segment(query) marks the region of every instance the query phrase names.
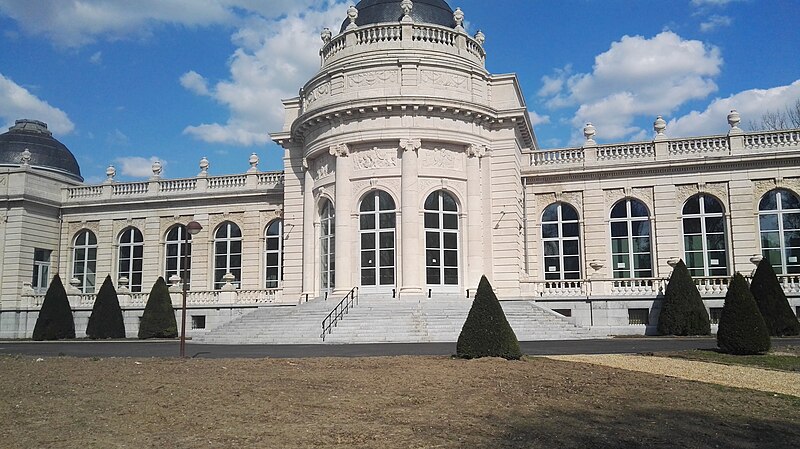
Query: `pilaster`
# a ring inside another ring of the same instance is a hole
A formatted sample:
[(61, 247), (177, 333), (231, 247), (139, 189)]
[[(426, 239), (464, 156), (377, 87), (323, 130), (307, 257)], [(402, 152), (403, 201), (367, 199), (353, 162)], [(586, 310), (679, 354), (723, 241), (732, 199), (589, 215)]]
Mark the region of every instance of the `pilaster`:
[(423, 258), (420, 253), (422, 242), (420, 238), (419, 205), (418, 151), (421, 147), (421, 139), (400, 139), (400, 146), (403, 151), (401, 162), (401, 197), (402, 265), (400, 297), (412, 295), (421, 295), (423, 291), (421, 283), (421, 262)]
[(352, 248), (353, 234), (351, 215), (352, 211), (351, 203), (352, 199), (351, 179), (352, 161), (350, 157), (350, 150), (347, 144), (338, 144), (330, 147), (330, 154), (336, 157), (335, 182), (336, 186), (335, 193), (335, 235), (336, 241), (335, 264), (335, 283), (333, 295), (337, 298), (342, 297), (349, 292), (353, 285), (352, 271), (353, 255), (349, 250)]

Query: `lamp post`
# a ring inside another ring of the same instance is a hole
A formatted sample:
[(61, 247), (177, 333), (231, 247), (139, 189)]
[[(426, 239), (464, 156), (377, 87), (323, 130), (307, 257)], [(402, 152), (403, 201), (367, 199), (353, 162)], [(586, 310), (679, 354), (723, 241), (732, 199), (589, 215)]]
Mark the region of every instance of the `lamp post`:
[(197, 221), (191, 221), (186, 226), (186, 231), (184, 237), (184, 246), (182, 268), (182, 319), (180, 341), (180, 357), (185, 358), (186, 321), (187, 301), (187, 294), (188, 278), (187, 274), (188, 268), (189, 235), (193, 236), (200, 232), (203, 228)]

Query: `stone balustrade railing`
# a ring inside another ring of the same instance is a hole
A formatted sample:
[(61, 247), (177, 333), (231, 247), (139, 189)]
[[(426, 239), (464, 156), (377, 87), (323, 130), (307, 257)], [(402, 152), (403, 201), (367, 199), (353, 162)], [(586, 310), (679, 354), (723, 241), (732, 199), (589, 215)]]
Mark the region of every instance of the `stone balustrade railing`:
[(229, 191), (234, 192), (250, 189), (259, 190), (275, 188), (283, 184), (284, 176), (283, 172), (266, 172), (235, 175), (163, 180), (159, 179), (142, 182), (117, 183), (115, 182), (99, 185), (82, 186), (63, 188), (63, 199), (66, 203), (97, 199), (116, 199), (137, 198), (151, 196), (178, 195), (208, 192), (212, 193)]
[(451, 28), (428, 24), (398, 23), (385, 23), (360, 27), (345, 31), (332, 39), (323, 46), (320, 53), (323, 66), (338, 59), (344, 54), (351, 54), (371, 45), (388, 45), (390, 49), (396, 47), (408, 48), (409, 45), (421, 45), (421, 48), (430, 48), (430, 45), (440, 46), (441, 50), (462, 55), (480, 65), (484, 66), (486, 54), (483, 46), (476, 40), (464, 33)]
[[(282, 289), (237, 290), (230, 291), (220, 291), (216, 290), (202, 291), (187, 291), (187, 306), (192, 307), (215, 306), (233, 306), (247, 304), (267, 304), (280, 302), (282, 298)], [(144, 308), (148, 299), (149, 293), (142, 292), (132, 293), (119, 291), (118, 298), (120, 305), (123, 309), (130, 308)], [(92, 309), (97, 294), (68, 294), (70, 305), (73, 309)], [(44, 300), (45, 294), (30, 294), (22, 296), (23, 300), (22, 306), (35, 309), (40, 308)], [(173, 308), (178, 309), (182, 306), (182, 295), (179, 288), (173, 287), (171, 291), (171, 299)]]
[(795, 130), (743, 133), (687, 139), (683, 138), (670, 139), (665, 137), (648, 142), (638, 142), (619, 144), (607, 144), (599, 145), (592, 143), (582, 147), (544, 150), (530, 152), (530, 167), (551, 166), (589, 165), (591, 166), (633, 161), (658, 161), (678, 160), (695, 157), (700, 158), (708, 156), (741, 155), (751, 154), (754, 150), (761, 151), (800, 150), (800, 129)]

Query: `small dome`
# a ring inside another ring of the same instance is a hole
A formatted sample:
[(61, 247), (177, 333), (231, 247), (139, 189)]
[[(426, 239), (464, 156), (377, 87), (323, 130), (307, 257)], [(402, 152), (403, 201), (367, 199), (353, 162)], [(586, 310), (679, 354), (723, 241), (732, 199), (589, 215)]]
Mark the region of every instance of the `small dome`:
[(47, 124), (36, 120), (16, 120), (15, 125), (10, 128), (8, 132), (0, 134), (0, 166), (21, 166), (24, 152), (28, 150), (30, 154), (29, 164), (34, 167), (62, 173), (79, 181), (83, 181), (78, 164), (74, 156), (67, 147), (53, 137), (51, 132), (47, 128)]
[[(399, 22), (404, 14), (400, 5), (401, 0), (362, 0), (355, 6), (358, 11), (358, 17), (355, 22), (359, 26), (390, 22)], [(453, 16), (453, 11), (445, 0), (413, 0), (413, 8), (410, 14), (415, 23), (423, 23), (439, 25), (452, 28), (456, 26)], [(350, 21), (345, 18), (340, 31), (344, 32)]]

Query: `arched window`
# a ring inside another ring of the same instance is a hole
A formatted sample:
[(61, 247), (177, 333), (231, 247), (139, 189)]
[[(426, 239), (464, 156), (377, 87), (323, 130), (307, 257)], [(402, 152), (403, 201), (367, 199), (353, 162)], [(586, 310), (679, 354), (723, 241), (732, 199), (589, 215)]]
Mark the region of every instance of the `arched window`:
[(331, 291), (335, 286), (335, 212), (333, 206), (329, 200), (324, 199), (320, 209), (320, 274), (321, 288), (323, 292)]
[(647, 278), (652, 277), (651, 233), (648, 209), (642, 202), (634, 199), (627, 199), (616, 204), (611, 211), (610, 222), (613, 278)]
[(118, 278), (124, 277), (128, 278), (128, 285), (131, 292), (141, 292), (142, 288), (143, 247), (143, 237), (141, 232), (135, 228), (127, 228), (119, 235), (118, 264)]
[[(192, 235), (187, 233), (185, 225), (178, 225), (173, 227), (167, 232), (165, 242), (165, 278), (169, 284), (171, 277), (175, 275), (183, 279), (184, 260), (185, 258), (186, 278), (187, 288), (190, 288), (191, 279)], [(188, 245), (186, 238), (188, 235)]]
[(542, 236), (544, 251), (544, 267), (546, 280), (581, 279), (580, 258), (579, 217), (576, 209), (567, 203), (558, 202), (550, 205), (544, 210), (542, 217)]
[(214, 268), (214, 289), (221, 289), (225, 284), (223, 278), (226, 273), (231, 273), (234, 278), (232, 284), (238, 288), (240, 285), (241, 277), (242, 234), (239, 227), (235, 224), (231, 222), (225, 222), (218, 227), (215, 233), (214, 248), (215, 263)]
[(777, 274), (795, 274), (800, 273), (800, 198), (790, 191), (783, 189), (777, 189), (769, 192), (762, 198), (759, 204), (759, 221), (762, 251), (763, 257), (767, 258)]
[(97, 249), (97, 240), (95, 234), (89, 230), (83, 230), (77, 234), (74, 241), (73, 258), (73, 277), (78, 279), (79, 283), (77, 287), (82, 293), (94, 293), (95, 289), (96, 275)]
[(360, 208), (359, 223), (361, 248), (360, 259), (361, 286), (395, 286), (395, 243), (396, 209), (395, 202), (389, 194), (383, 191), (377, 190), (368, 194), (361, 203)]
[(424, 216), (426, 259), (426, 284), (431, 285), (454, 286), (459, 285), (459, 235), (458, 208), (455, 199), (448, 193), (444, 191), (437, 191), (430, 194), (427, 198), (424, 205)]
[(283, 224), (282, 220), (273, 220), (267, 227), (265, 233), (265, 277), (266, 279), (265, 288), (279, 288), (281, 283), (283, 274)]
[(699, 194), (690, 198), (685, 204), (682, 211), (682, 217), (685, 257), (685, 262), (692, 276), (728, 276), (728, 259), (726, 241), (726, 230), (723, 206), (719, 200), (707, 194)]

